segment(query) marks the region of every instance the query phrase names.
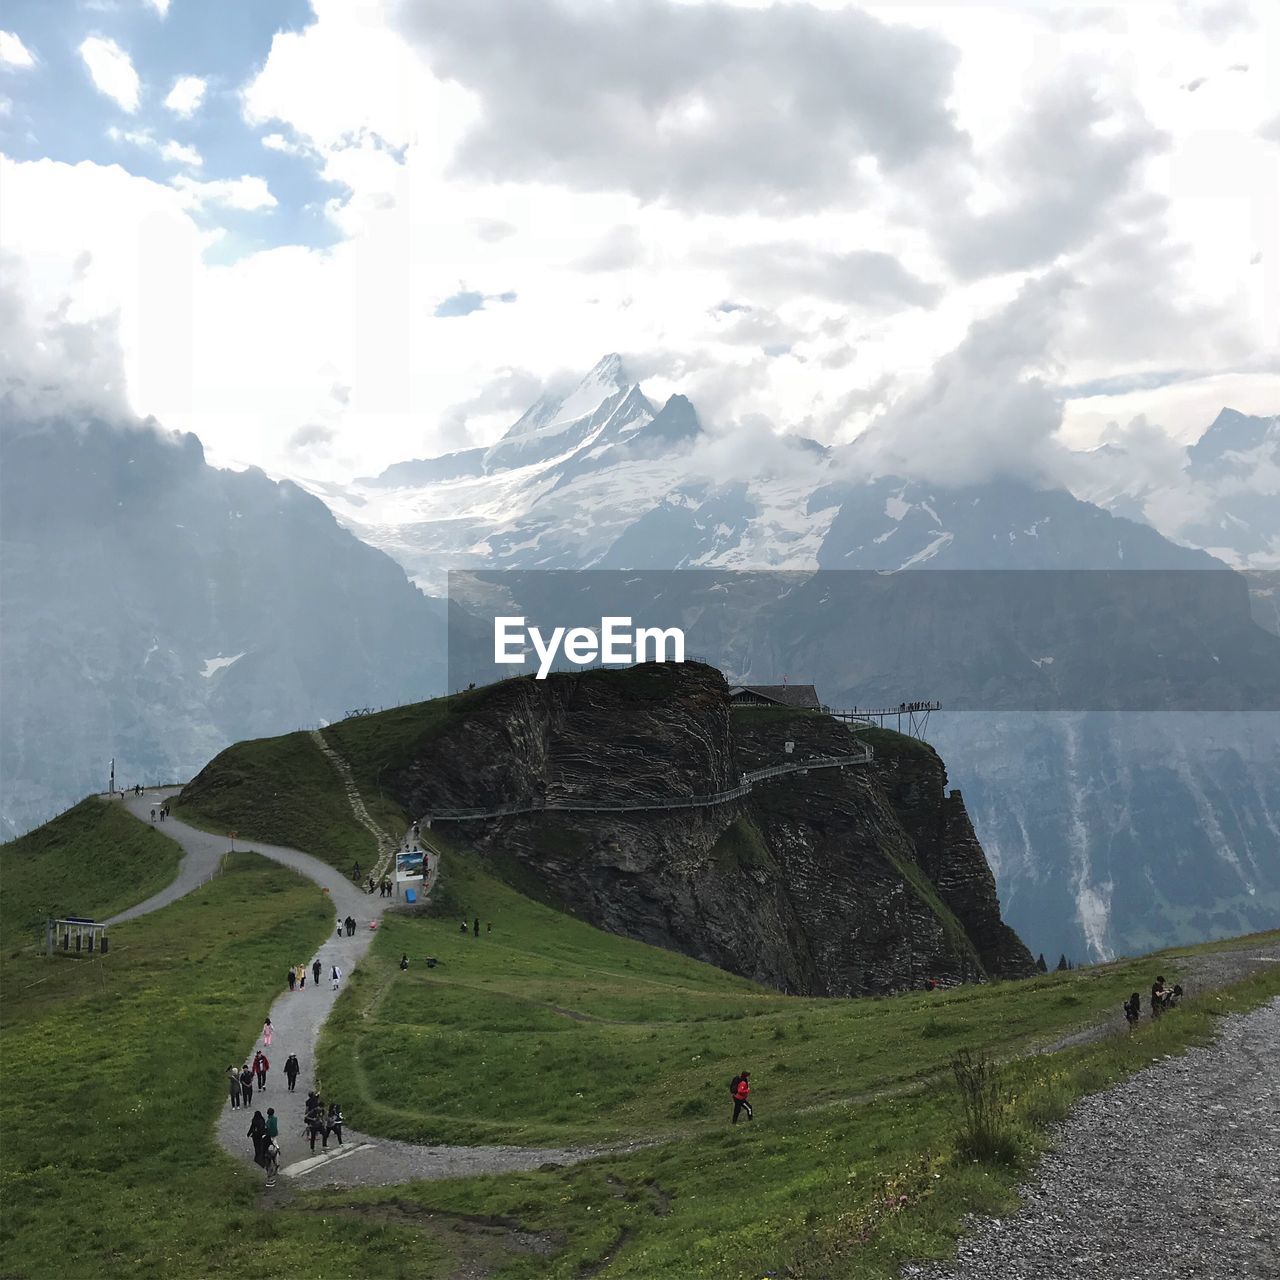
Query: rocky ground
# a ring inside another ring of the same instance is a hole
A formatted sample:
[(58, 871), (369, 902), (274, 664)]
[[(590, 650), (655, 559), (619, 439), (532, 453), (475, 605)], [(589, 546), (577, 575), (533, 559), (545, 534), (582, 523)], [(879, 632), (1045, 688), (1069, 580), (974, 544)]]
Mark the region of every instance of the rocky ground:
[[(1058, 1135), (1055, 1150), (1043, 1160), (1034, 1179), (1020, 1190), (1024, 1206), (1009, 1218), (977, 1221), (950, 1264), (908, 1265), (902, 1274), (910, 1280), (1238, 1280), (1280, 1277), (1280, 1048), (1280, 999), (1253, 1012), (1224, 1019), (1221, 1034), (1211, 1046), (1160, 1059), (1128, 1080), (1079, 1104)], [(1238, 966), (1218, 980), (1241, 976)], [(1205, 956), (1219, 966), (1233, 962)]]

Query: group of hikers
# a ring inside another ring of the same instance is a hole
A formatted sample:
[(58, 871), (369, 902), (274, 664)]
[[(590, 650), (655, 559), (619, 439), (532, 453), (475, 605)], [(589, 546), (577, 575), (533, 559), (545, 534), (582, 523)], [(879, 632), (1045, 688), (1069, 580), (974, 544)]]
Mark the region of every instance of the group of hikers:
[(168, 802), (164, 802), (159, 808), (152, 807), (150, 811), (151, 822), (156, 822), (157, 814), (162, 822), (169, 814)]
[(337, 922), (337, 936), (341, 937), (345, 936), (349, 937), (354, 936), (356, 930), (357, 922), (354, 917), (349, 915)]
[(344, 1120), (340, 1105), (334, 1101), (329, 1104), (327, 1110), (319, 1094), (314, 1090), (309, 1093), (304, 1106), (304, 1133), (309, 1139), (310, 1148), (313, 1152), (317, 1136), (321, 1139), (322, 1149), (327, 1149), (328, 1136), (335, 1135), (339, 1146), (343, 1143), (342, 1131)]
[[(480, 935), (480, 921), (478, 917), (474, 918), (473, 928), (474, 936), (478, 938)], [(463, 917), (460, 930), (462, 934), (466, 934), (470, 932), (467, 920)], [(491, 933), (493, 929), (493, 923), (487, 921), (486, 932)]]
[[(290, 967), (287, 973), (287, 984), (290, 991), (305, 989), (307, 976), (307, 966), (299, 964)], [(313, 960), (310, 969), (314, 988), (318, 987), (322, 969), (322, 963), (318, 957)]]
[[(1182, 986), (1178, 983), (1169, 988), (1163, 975), (1157, 975), (1151, 989), (1150, 1000), (1150, 1012), (1152, 1019), (1158, 1018), (1162, 1013), (1180, 1004), (1184, 994)], [(1141, 1012), (1141, 994), (1135, 991), (1123, 1005), (1126, 1020), (1131, 1028), (1138, 1022)]]

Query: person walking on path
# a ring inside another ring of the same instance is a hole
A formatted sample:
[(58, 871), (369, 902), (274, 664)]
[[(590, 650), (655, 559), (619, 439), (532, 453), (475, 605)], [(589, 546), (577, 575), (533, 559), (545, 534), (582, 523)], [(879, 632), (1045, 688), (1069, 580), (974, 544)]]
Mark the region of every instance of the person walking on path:
[(295, 1088), (297, 1076), (300, 1072), (300, 1066), (296, 1055), (290, 1054), (286, 1060), (283, 1070), (288, 1083), (288, 1090), (292, 1092)]
[(264, 1022), (262, 1033), (262, 1039), (265, 1046), (270, 1047), (272, 1043), (273, 1033), (273, 1027), (270, 1019), (268, 1016)]
[(232, 1109), (239, 1109), (241, 1104), (241, 1086), (239, 1070), (230, 1064), (226, 1070), (229, 1086), (230, 1105)]
[(753, 1119), (753, 1110), (749, 1099), (750, 1089), (748, 1072), (743, 1071), (731, 1081), (731, 1091), (734, 1101), (734, 1107), (732, 1123), (737, 1124), (741, 1112), (745, 1111), (748, 1120)]
[(342, 972), (339, 966), (335, 963), (332, 967), (331, 975), (332, 981), (332, 991), (338, 992), (340, 981), (342, 976)]
[(264, 1149), (266, 1142), (267, 1127), (265, 1119), (261, 1111), (255, 1111), (247, 1135), (253, 1142), (255, 1163), (265, 1167)]
[(299, 989), (305, 989), (306, 979), (306, 966), (300, 963), (296, 968), (298, 976), (299, 985)]
[(240, 1074), (240, 1079), (243, 1105), (247, 1108), (251, 1104), (253, 1092), (253, 1083), (254, 1077), (247, 1063), (242, 1066)]
[(296, 969), (290, 968), (287, 975), (287, 984), (290, 992), (294, 992), (297, 982), (297, 974)]
[(156, 819), (156, 811), (154, 807), (150, 811), (151, 821), (154, 823)]
[(361, 876), (360, 864), (357, 860), (353, 865), (352, 878), (354, 882), (359, 883)]
[(480, 922), (477, 916), (474, 921), (474, 935), (476, 939), (480, 936)]
[(336, 1102), (330, 1104), (326, 1124), (322, 1147), (327, 1147), (327, 1141), (330, 1133), (336, 1134), (338, 1144), (343, 1145), (342, 1130), (344, 1119), (340, 1108)]
[(313, 960), (312, 967), (313, 982), (318, 985), (320, 978), (322, 966), (318, 957)]
[(257, 1078), (257, 1087), (259, 1092), (265, 1092), (266, 1077), (270, 1065), (267, 1056), (259, 1050), (255, 1055), (252, 1065), (253, 1070)]
[(268, 1108), (266, 1116), (266, 1133), (268, 1140), (273, 1142), (278, 1141), (279, 1127), (278, 1118), (274, 1108)]
[(325, 1127), (322, 1100), (313, 1092), (308, 1098), (304, 1115), (304, 1123), (305, 1131), (309, 1139), (310, 1150), (314, 1151), (315, 1142), (318, 1136), (322, 1141), (322, 1149), (324, 1145)]

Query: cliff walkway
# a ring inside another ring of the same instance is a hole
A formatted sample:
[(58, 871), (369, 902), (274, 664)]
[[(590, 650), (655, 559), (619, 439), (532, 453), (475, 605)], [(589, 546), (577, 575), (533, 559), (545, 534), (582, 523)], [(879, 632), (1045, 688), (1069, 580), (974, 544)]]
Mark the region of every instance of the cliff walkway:
[(757, 785), (783, 776), (823, 769), (840, 768), (869, 764), (873, 758), (873, 748), (868, 744), (860, 744), (861, 751), (846, 755), (813, 757), (744, 773), (738, 786), (714, 793), (612, 803), (605, 799), (596, 800), (577, 797), (537, 797), (500, 806), (484, 808), (438, 808), (426, 811), (418, 821), (427, 824), (439, 821), (470, 821), (543, 812), (618, 813), (672, 810), (715, 806), (732, 802), (749, 794)]

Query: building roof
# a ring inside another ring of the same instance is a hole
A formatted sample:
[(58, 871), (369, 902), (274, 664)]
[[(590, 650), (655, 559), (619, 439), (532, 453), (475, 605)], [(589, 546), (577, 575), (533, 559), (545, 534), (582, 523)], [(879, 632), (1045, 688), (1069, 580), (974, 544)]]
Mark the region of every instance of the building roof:
[(738, 685), (731, 688), (729, 695), (731, 701), (738, 700), (738, 695), (744, 694), (752, 695), (778, 705), (806, 709), (820, 709), (821, 705), (814, 684), (785, 684), (783, 685)]

